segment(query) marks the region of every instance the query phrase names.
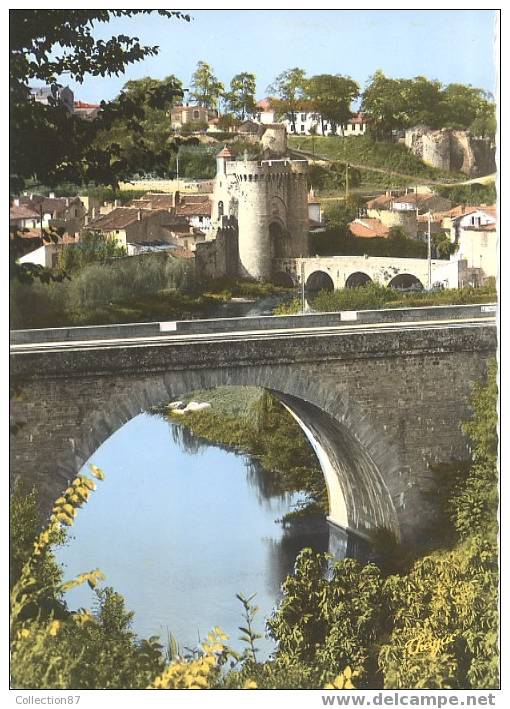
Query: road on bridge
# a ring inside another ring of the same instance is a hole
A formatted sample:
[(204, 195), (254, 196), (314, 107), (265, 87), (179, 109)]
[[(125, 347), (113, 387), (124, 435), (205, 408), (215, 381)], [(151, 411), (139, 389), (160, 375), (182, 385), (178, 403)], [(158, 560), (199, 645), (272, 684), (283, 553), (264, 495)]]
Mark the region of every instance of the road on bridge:
[[(44, 331), (40, 330), (12, 332), (11, 354), (68, 351), (130, 347), (159, 346), (181, 346), (193, 343), (226, 342), (291, 338), (325, 337), (382, 332), (396, 332), (463, 328), (467, 326), (474, 328), (496, 325), (496, 305), (492, 305), (446, 306), (431, 308), (411, 308), (392, 311), (348, 311), (315, 315), (270, 317), (238, 318), (223, 320), (189, 321), (145, 324), (154, 326), (154, 334), (145, 332), (136, 333), (144, 324), (85, 328), (64, 328)], [(191, 327), (191, 332), (179, 332), (179, 325)], [(16, 340), (22, 333), (23, 341)]]

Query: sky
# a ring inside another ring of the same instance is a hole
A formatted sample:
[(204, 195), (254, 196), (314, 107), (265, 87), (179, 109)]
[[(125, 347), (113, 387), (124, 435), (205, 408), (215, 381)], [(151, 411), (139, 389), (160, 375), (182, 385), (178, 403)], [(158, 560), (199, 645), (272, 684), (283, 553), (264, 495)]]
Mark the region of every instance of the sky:
[(81, 86), (62, 77), (75, 92), (75, 99), (92, 102), (110, 99), (117, 95), (126, 81), (147, 76), (162, 78), (170, 74), (177, 75), (187, 89), (198, 60), (208, 61), (216, 75), (226, 86), (235, 74), (244, 71), (255, 73), (257, 80), (257, 99), (266, 96), (268, 86), (280, 72), (296, 66), (304, 69), (308, 76), (320, 73), (338, 73), (351, 76), (363, 87), (375, 70), (380, 69), (389, 77), (412, 77), (420, 75), (446, 83), (456, 82), (468, 84), (495, 93), (496, 70), (494, 56), (494, 10), (182, 10), (192, 15), (190, 23), (156, 16), (115, 19), (108, 24), (98, 25), (93, 35), (104, 38), (122, 33), (139, 37), (142, 44), (160, 46), (159, 54), (129, 67), (124, 75), (117, 77), (87, 77)]

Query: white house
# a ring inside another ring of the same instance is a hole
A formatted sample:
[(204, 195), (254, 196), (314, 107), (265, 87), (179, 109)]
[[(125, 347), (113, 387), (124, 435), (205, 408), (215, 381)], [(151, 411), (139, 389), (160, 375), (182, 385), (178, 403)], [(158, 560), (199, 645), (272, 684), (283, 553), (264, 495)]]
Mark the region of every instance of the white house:
[(47, 268), (51, 268), (55, 267), (58, 261), (58, 257), (61, 249), (63, 248), (63, 244), (55, 244), (45, 244), (19, 258), (18, 260), (20, 264), (29, 263), (39, 265)]
[(254, 120), (259, 123), (268, 124), (279, 122), (285, 125), (288, 133), (304, 135), (331, 135), (333, 134), (346, 137), (351, 136), (360, 136), (366, 134), (368, 121), (364, 113), (359, 112), (352, 116), (348, 123), (343, 125), (337, 125), (333, 131), (332, 123), (324, 123), (324, 133), (322, 122), (319, 115), (304, 109), (297, 112), (295, 122), (295, 130), (291, 121), (287, 119), (276, 120), (275, 115), (275, 111), (271, 107), (271, 101), (270, 97), (266, 97), (257, 103), (254, 115)]
[(11, 229), (34, 229), (40, 226), (40, 215), (32, 208), (26, 205), (20, 204), (20, 199), (15, 197), (9, 211), (9, 224)]

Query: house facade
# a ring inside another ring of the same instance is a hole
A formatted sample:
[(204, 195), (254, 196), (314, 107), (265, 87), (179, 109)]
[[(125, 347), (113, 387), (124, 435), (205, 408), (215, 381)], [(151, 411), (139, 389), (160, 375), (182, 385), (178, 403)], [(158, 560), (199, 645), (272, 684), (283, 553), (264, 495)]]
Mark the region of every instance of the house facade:
[(277, 120), (275, 112), (271, 105), (271, 101), (270, 97), (266, 97), (257, 103), (253, 117), (256, 122), (263, 124), (269, 124), (278, 122), (284, 124), (289, 134), (310, 135), (337, 135), (346, 137), (351, 136), (361, 136), (366, 134), (368, 125), (368, 120), (365, 114), (359, 112), (353, 115), (346, 124), (334, 125), (329, 122), (322, 123), (319, 115), (304, 108), (296, 112), (294, 125), (291, 120), (285, 119)]
[(217, 118), (216, 112), (212, 112), (203, 106), (195, 105), (179, 105), (171, 108), (170, 114), (171, 126), (172, 130), (179, 130), (187, 126), (193, 126), (195, 124), (215, 125), (210, 122)]

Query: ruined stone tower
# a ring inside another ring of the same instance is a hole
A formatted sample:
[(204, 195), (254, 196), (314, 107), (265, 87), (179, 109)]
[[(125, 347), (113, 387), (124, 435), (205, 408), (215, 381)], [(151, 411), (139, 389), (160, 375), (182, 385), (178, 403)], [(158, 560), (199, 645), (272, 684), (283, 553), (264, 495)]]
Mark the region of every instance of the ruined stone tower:
[(272, 275), (272, 262), (274, 258), (307, 256), (308, 220), (307, 193), (307, 160), (278, 159), (254, 160), (235, 160), (229, 149), (225, 148), (217, 155), (217, 172), (215, 182), (212, 216), (213, 224), (218, 231), (225, 222), (231, 224), (233, 219), (237, 220), (238, 234), (238, 274), (228, 274), (268, 281)]

